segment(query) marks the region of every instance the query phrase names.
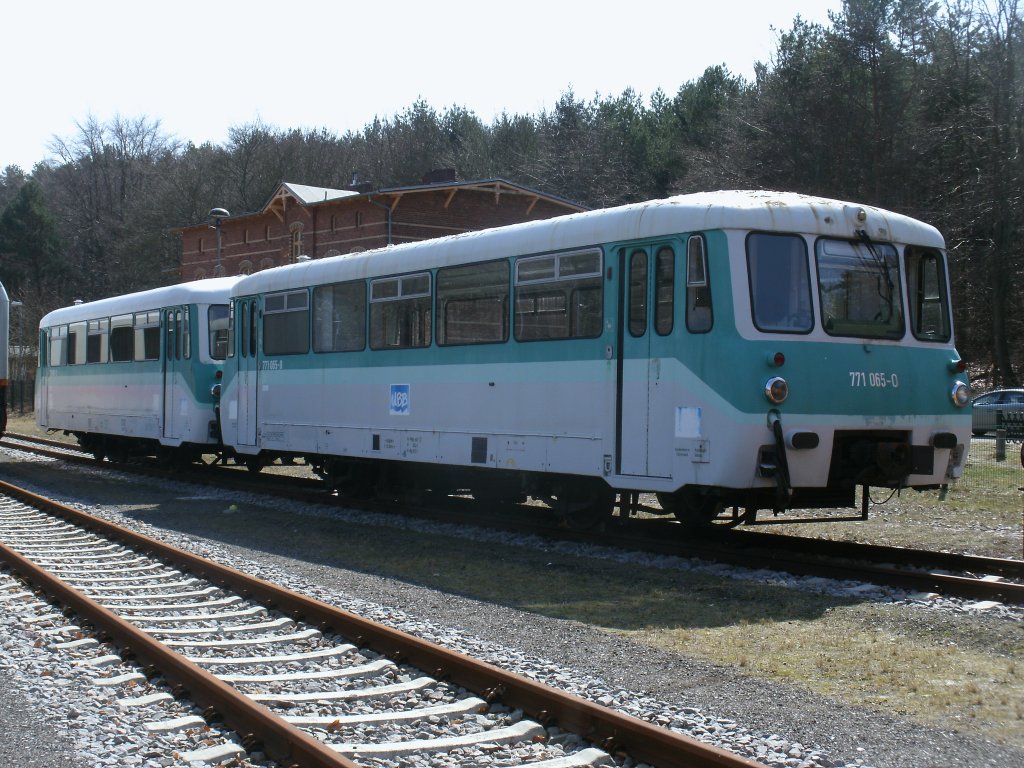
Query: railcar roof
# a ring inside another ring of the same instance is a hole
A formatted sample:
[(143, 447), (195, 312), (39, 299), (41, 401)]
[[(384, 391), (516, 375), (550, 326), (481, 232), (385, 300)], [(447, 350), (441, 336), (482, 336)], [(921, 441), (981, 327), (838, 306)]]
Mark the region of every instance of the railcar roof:
[(728, 230), (782, 231), (851, 238), (862, 228), (875, 240), (944, 248), (944, 240), (934, 227), (909, 217), (867, 205), (798, 194), (763, 191), (722, 191), (692, 194), (472, 232), (274, 268), (240, 279), (232, 293), (238, 296), (380, 275), (398, 274), (448, 264), (455, 264), (561, 250), (697, 231)]
[(233, 286), (241, 279), (236, 276), (212, 278), (177, 284), (57, 309), (44, 316), (40, 322), (40, 327), (119, 315), (131, 312), (154, 310), (169, 306), (196, 303), (227, 303)]

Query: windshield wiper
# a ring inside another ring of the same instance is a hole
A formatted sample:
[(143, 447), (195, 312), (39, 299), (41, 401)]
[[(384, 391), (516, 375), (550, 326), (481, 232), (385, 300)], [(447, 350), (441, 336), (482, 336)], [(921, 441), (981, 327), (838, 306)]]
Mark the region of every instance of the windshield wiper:
[(879, 296), (886, 304), (888, 315), (884, 318), (877, 318), (887, 323), (892, 319), (894, 312), (894, 293), (895, 285), (892, 279), (891, 269), (887, 261), (877, 250), (865, 229), (855, 230), (857, 236), (870, 253), (875, 266), (885, 281), (886, 289), (884, 295), (880, 284), (878, 292)]

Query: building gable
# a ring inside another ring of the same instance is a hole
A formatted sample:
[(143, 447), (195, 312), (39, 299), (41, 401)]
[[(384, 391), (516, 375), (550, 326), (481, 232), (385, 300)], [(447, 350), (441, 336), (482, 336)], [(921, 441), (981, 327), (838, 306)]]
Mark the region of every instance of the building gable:
[(581, 205), (500, 179), (458, 182), (446, 179), (440, 182), (373, 190), (365, 187), (344, 190), (281, 182), (260, 211), (221, 218), (179, 229), (182, 240), (181, 280), (190, 280), (222, 275), (246, 274), (296, 261), (300, 256), (319, 258), (550, 217), (586, 210)]

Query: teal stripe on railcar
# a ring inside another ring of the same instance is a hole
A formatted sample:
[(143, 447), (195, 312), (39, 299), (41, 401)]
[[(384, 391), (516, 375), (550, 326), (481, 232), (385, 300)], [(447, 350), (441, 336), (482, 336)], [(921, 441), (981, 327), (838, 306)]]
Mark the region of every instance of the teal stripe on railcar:
[[(779, 408), (782, 413), (855, 415), (886, 417), (918, 415), (962, 415), (964, 411), (952, 405), (951, 394), (955, 382), (966, 378), (950, 371), (949, 365), (956, 353), (949, 347), (924, 348), (864, 343), (833, 343), (768, 339), (753, 341), (734, 338), (719, 339), (715, 354), (717, 361), (704, 366), (693, 366), (694, 373), (741, 412), (763, 413), (770, 407), (763, 393), (764, 384), (773, 376), (781, 376), (789, 383), (790, 396)], [(768, 365), (766, 360), (777, 352), (785, 354), (785, 364), (778, 368)]]
[[(151, 383), (157, 387), (162, 387), (164, 382), (163, 363), (158, 361), (131, 361), (55, 366), (45, 367), (43, 375), (48, 381), (57, 386), (75, 385), (85, 387), (99, 385), (108, 386), (119, 383), (135, 386), (142, 381)], [(212, 404), (213, 399), (209, 391), (214, 381), (218, 365), (202, 363), (191, 360), (181, 360), (176, 372), (195, 401), (202, 404)]]

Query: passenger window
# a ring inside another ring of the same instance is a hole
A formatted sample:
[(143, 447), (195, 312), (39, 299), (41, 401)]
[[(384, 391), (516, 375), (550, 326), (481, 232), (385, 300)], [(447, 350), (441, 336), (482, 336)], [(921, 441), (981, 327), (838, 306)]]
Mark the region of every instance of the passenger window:
[(366, 304), (366, 287), (364, 281), (356, 281), (347, 283), (320, 286), (314, 289), (313, 300), (313, 349), (317, 352), (359, 351), (365, 348)]
[(595, 250), (563, 254), (523, 258), (516, 261), (515, 314), (515, 337), (519, 341), (598, 337), (602, 332), (603, 320), (602, 253)]
[(646, 332), (647, 326), (647, 253), (641, 249), (631, 253), (629, 268), (629, 330), (631, 335), (635, 337), (643, 336)]
[(671, 334), (674, 324), (674, 272), (675, 254), (671, 247), (666, 246), (659, 249), (656, 255), (655, 274), (655, 328), (657, 333), (663, 336)]
[(426, 347), (430, 345), (431, 335), (431, 310), (430, 275), (426, 273), (371, 281), (370, 316), (370, 345), (373, 350)]
[(508, 304), (510, 281), (510, 269), (507, 261), (494, 261), (484, 263), (440, 269), (437, 274), (437, 340), (440, 345), (474, 344), (503, 342), (508, 340)]
[(752, 315), (755, 327), (761, 331), (789, 333), (808, 333), (814, 328), (806, 243), (802, 237), (795, 235), (752, 233), (747, 238), (747, 257)]
[(130, 362), (133, 358), (133, 318), (131, 314), (112, 317), (110, 323), (110, 361), (115, 362)]
[(155, 311), (136, 313), (135, 317), (134, 360), (139, 361), (150, 361), (160, 359), (160, 313)]
[(65, 355), (68, 345), (68, 326), (58, 326), (50, 329), (49, 360), (50, 366), (55, 367), (65, 365)]
[(707, 260), (706, 243), (702, 235), (692, 235), (687, 242), (687, 271), (686, 280), (687, 290), (686, 317), (687, 329), (693, 333), (704, 333), (709, 331), (713, 324), (713, 311)]
[[(305, 290), (269, 295), (265, 299), (263, 325), (263, 349), (265, 355), (281, 355), (306, 354), (309, 350), (309, 293)], [(252, 301), (250, 309), (251, 326), (250, 331), (250, 353), (255, 356), (256, 324), (256, 302)]]
[(69, 325), (68, 336), (67, 365), (83, 364), (86, 360), (86, 334), (87, 324), (84, 322), (74, 323)]
[(937, 251), (911, 247), (906, 250), (905, 263), (908, 285), (909, 311), (912, 334), (920, 341), (947, 342), (951, 339), (951, 325), (949, 316), (944, 262), (942, 254)]
[(88, 321), (87, 328), (86, 351), (86, 363), (92, 363), (106, 362), (108, 358), (108, 339), (109, 319)]

